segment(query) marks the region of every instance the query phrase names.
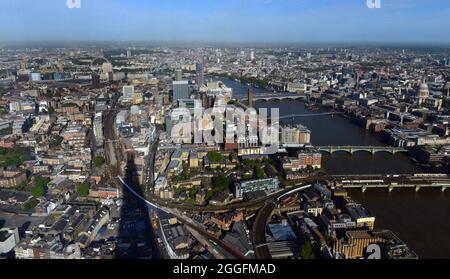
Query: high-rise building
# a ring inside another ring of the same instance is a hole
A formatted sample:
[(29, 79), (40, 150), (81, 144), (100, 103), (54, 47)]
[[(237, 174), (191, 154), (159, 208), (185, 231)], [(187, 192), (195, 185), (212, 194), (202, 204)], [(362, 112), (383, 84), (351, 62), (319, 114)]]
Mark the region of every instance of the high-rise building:
[(42, 76), (41, 73), (31, 73), (31, 80), (34, 81), (40, 81), (42, 80)]
[(104, 75), (105, 73), (105, 75), (109, 73), (112, 73), (113, 71), (113, 65), (110, 63), (103, 63), (102, 66), (102, 71)]
[(254, 106), (253, 96), (253, 92), (249, 87), (248, 92), (248, 106), (249, 108), (253, 108)]
[(93, 125), (93, 129), (96, 142), (96, 145), (100, 147), (101, 146), (103, 145), (104, 141), (103, 125), (103, 121), (102, 114), (100, 113), (95, 116)]
[(254, 51), (251, 51), (250, 56), (250, 58), (252, 61), (255, 60), (255, 55)]
[(173, 84), (173, 101), (176, 101), (180, 99), (189, 99), (189, 85), (188, 81), (174, 81)]
[(106, 75), (107, 80), (110, 82), (114, 81), (114, 73), (112, 72), (108, 72)]
[(175, 81), (181, 81), (182, 79), (182, 71), (181, 69), (177, 69), (175, 73)]
[(123, 97), (128, 99), (132, 99), (134, 95), (135, 91), (135, 90), (134, 86), (123, 86)]
[(131, 50), (127, 50), (127, 58), (131, 58), (132, 54)]
[(158, 88), (159, 87), (155, 86), (153, 87), (152, 87), (150, 91), (151, 91), (152, 96), (157, 97), (159, 94)]
[(201, 63), (197, 63), (196, 66), (196, 82), (198, 86), (202, 86), (204, 83), (204, 65)]
[(97, 74), (92, 74), (92, 87), (95, 88), (99, 88), (100, 86), (100, 76)]

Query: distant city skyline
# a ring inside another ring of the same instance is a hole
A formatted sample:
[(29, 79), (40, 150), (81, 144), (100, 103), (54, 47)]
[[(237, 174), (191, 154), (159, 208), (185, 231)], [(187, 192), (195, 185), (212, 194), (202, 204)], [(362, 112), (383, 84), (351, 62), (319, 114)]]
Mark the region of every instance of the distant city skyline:
[(56, 41), (60, 42), (93, 41), (205, 42), (242, 43), (322, 43), (345, 42), (375, 43), (379, 42), (396, 43), (450, 43), (450, 30), (444, 26), (450, 26), (450, 3), (446, 0), (381, 0), (383, 6), (379, 9), (369, 9), (365, 0), (198, 0), (194, 1), (180, 0), (159, 1), (151, 0), (81, 0), (81, 8), (68, 9), (65, 0), (47, 0), (43, 1), (21, 0), (4, 0), (0, 12), (0, 42), (39, 42)]

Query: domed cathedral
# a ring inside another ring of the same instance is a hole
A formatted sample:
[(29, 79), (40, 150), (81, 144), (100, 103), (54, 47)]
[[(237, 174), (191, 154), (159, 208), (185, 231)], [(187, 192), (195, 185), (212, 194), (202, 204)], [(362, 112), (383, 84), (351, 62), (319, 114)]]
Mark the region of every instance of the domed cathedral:
[(418, 102), (419, 105), (422, 105), (429, 96), (429, 90), (428, 86), (425, 82), (425, 81), (420, 84), (419, 90), (417, 94)]

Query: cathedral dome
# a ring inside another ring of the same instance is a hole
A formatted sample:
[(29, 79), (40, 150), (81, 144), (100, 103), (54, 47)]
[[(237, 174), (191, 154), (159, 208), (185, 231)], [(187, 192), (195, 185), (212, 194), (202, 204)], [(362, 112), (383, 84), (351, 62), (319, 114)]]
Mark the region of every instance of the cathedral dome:
[(420, 91), (422, 91), (423, 89), (423, 91), (427, 90), (428, 92), (429, 88), (428, 85), (425, 83), (421, 83), (420, 87)]

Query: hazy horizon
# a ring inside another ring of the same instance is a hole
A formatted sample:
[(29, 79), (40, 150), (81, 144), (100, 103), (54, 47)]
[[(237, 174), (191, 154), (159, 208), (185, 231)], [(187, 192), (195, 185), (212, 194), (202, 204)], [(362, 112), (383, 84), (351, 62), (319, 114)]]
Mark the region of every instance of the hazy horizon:
[(67, 8), (66, 0), (47, 0), (43, 1), (21, 0), (4, 0), (0, 14), (0, 43), (53, 43), (132, 42), (184, 44), (375, 44), (450, 44), (450, 29), (444, 26), (450, 26), (450, 3), (446, 0), (381, 0), (382, 5), (380, 9), (371, 9), (367, 7), (366, 0), (169, 0), (162, 1), (150, 0), (81, 0), (81, 8)]

